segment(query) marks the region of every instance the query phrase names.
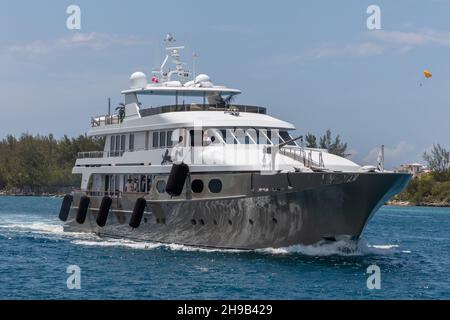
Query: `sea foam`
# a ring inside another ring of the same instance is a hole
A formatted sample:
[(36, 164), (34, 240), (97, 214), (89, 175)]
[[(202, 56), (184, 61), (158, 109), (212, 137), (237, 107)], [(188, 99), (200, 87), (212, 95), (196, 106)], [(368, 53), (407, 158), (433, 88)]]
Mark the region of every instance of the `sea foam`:
[[(199, 247), (179, 244), (171, 244), (123, 239), (103, 238), (94, 234), (74, 232), (64, 232), (62, 225), (49, 222), (40, 222), (32, 221), (28, 223), (11, 222), (4, 224), (0, 224), (0, 228), (22, 233), (26, 232), (45, 235), (50, 237), (65, 238), (69, 239), (72, 244), (77, 245), (96, 247), (120, 247), (138, 250), (146, 250), (163, 249), (175, 251), (196, 252), (212, 252), (235, 253), (243, 252), (244, 250)], [(295, 245), (287, 247), (277, 248), (268, 248), (253, 250), (245, 250), (247, 252), (254, 252), (263, 254), (278, 255), (288, 255), (297, 254), (309, 256), (330, 256), (334, 255), (345, 256), (379, 255), (399, 253), (411, 253), (411, 251), (399, 249), (399, 245), (395, 244), (370, 244), (363, 240), (355, 241), (340, 240), (333, 242), (322, 242), (311, 245)]]

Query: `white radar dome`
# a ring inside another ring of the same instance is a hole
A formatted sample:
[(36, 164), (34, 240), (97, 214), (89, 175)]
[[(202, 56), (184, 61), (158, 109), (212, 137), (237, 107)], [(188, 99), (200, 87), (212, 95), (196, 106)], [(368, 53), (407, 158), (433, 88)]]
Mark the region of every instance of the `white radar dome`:
[(211, 80), (209, 76), (205, 74), (202, 74), (198, 75), (195, 79), (195, 83), (210, 82), (210, 80)]
[(145, 88), (147, 85), (147, 76), (142, 72), (134, 72), (130, 77), (130, 88), (134, 89), (141, 88)]

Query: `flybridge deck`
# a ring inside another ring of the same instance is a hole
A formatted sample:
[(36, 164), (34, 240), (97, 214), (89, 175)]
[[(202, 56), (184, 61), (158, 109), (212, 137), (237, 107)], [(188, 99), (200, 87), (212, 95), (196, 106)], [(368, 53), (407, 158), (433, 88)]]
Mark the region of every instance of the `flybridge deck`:
[[(120, 104), (122, 109), (116, 114), (103, 115), (91, 118), (91, 127), (95, 128), (107, 125), (120, 125), (122, 122), (161, 114), (194, 111), (220, 111), (226, 114), (237, 116), (241, 113), (267, 115), (266, 108), (257, 106), (245, 105), (237, 105), (232, 103), (233, 97), (241, 93), (240, 90), (220, 85), (215, 85), (207, 74), (200, 74), (196, 76), (192, 73), (184, 68), (186, 64), (180, 61), (180, 50), (185, 47), (175, 47), (171, 46), (166, 48), (168, 52), (164, 61), (160, 68), (152, 71), (152, 77), (150, 80), (144, 72), (136, 72), (131, 75), (130, 80), (130, 88), (121, 92), (125, 97), (125, 103)], [(143, 108), (138, 96), (145, 96), (143, 95), (164, 96), (170, 96), (175, 98), (174, 104), (152, 107)], [(184, 97), (198, 98), (203, 99), (196, 102), (191, 102), (185, 103)], [(166, 64), (170, 59), (175, 65), (175, 69), (169, 69), (165, 68)], [(175, 41), (171, 35), (165, 40), (170, 43)], [(223, 118), (216, 114), (216, 122)], [(171, 76), (178, 76), (178, 80), (173, 80)], [(178, 123), (180, 119), (176, 118), (172, 119)], [(286, 124), (282, 123), (280, 127), (285, 127)], [(292, 127), (289, 123), (287, 127)], [(192, 76), (192, 80), (188, 80)], [(182, 99), (182, 103), (178, 102)]]

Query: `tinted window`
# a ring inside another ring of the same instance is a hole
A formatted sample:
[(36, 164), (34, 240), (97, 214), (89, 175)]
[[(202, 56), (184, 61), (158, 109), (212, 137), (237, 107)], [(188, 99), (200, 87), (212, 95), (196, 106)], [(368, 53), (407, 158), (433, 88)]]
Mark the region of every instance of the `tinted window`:
[(198, 179), (194, 180), (193, 179), (191, 186), (193, 192), (196, 193), (201, 193), (203, 191), (204, 187), (203, 181)]
[(262, 129), (260, 130), (259, 131), (258, 140), (258, 144), (271, 144), (270, 139), (268, 140), (269, 137), (268, 134), (267, 130), (263, 129)]
[(121, 138), (121, 145), (120, 149), (121, 151), (125, 151), (126, 148), (125, 145), (126, 136), (124, 135), (122, 135)]
[(115, 150), (118, 151), (120, 150), (120, 136), (116, 136), (116, 139)]
[(226, 143), (226, 136), (227, 138), (226, 130), (225, 129), (221, 129), (220, 131), (222, 136), (222, 138)]
[(272, 138), (272, 131), (269, 129), (264, 131), (269, 139), (270, 141)]
[(166, 145), (166, 134), (165, 132), (161, 132), (160, 135), (160, 148), (164, 148)]
[[(287, 131), (280, 131), (279, 133), (281, 137), (284, 141), (284, 142), (288, 141), (292, 139)], [(288, 143), (288, 145), (292, 145), (294, 146), (296, 145), (294, 141), (292, 141)]]
[(170, 147), (173, 145), (172, 138), (173, 131), (168, 131), (167, 134), (167, 146)]
[(158, 132), (153, 132), (153, 140), (152, 144), (153, 148), (158, 148), (159, 137)]
[(208, 185), (209, 190), (213, 193), (220, 193), (222, 189), (222, 184), (221, 180), (217, 179), (211, 179)]
[(111, 136), (110, 141), (110, 151), (114, 151), (115, 149), (115, 136)]
[(149, 131), (145, 132), (145, 149), (148, 150), (149, 148), (149, 132), (147, 132)]
[(129, 150), (132, 150), (130, 151), (134, 150), (134, 134), (130, 134), (129, 139)]

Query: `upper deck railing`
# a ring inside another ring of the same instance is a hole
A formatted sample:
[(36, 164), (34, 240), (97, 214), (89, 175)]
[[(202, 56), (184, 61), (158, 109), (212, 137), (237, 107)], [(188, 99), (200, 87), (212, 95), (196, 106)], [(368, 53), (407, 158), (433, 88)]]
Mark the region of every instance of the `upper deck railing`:
[[(152, 108), (148, 108), (140, 109), (140, 113), (141, 117), (145, 117), (160, 114), (172, 112), (200, 111), (213, 111), (234, 112), (232, 113), (241, 112), (255, 113), (262, 114), (266, 114), (266, 108), (257, 106), (245, 105), (231, 105), (226, 107), (215, 104), (183, 104), (179, 105), (168, 105)], [(116, 114), (112, 115), (104, 115), (91, 118), (91, 127), (98, 127), (107, 125), (120, 124), (119, 116)]]
[(107, 125), (118, 124), (120, 123), (118, 115), (102, 115), (104, 116), (92, 117), (91, 120), (91, 127), (98, 127)]
[[(303, 163), (305, 167), (310, 168), (325, 168), (325, 163), (324, 165), (322, 150), (318, 149), (307, 148), (301, 147), (293, 147), (285, 146), (280, 149), (280, 154), (287, 156), (295, 160)], [(318, 161), (313, 161), (313, 153), (317, 153), (318, 157)]]
[(118, 150), (120, 151), (98, 151), (82, 152), (78, 152), (77, 157), (79, 159), (90, 159), (90, 158), (94, 159), (101, 158), (118, 157), (122, 157), (125, 151), (124, 151)]
[[(320, 168), (324, 169), (325, 167), (323, 156), (324, 151), (320, 149), (306, 148), (297, 146), (293, 147), (289, 146), (285, 146), (279, 149), (279, 153), (283, 155), (291, 158), (302, 163), (305, 167), (315, 169)], [(121, 151), (102, 151), (80, 152), (78, 154), (78, 159), (90, 159), (118, 157), (122, 157), (125, 151), (119, 150)], [(157, 148), (141, 148), (139, 149), (127, 150), (127, 152), (145, 151), (154, 150)], [(317, 159), (313, 159), (313, 154), (317, 155)]]
[(243, 105), (231, 105), (226, 107), (215, 104), (185, 104), (183, 105), (169, 105), (152, 108), (146, 108), (140, 110), (141, 117), (144, 117), (159, 114), (173, 112), (199, 111), (207, 111), (240, 112), (246, 112), (253, 113), (266, 114), (266, 108), (257, 106)]

